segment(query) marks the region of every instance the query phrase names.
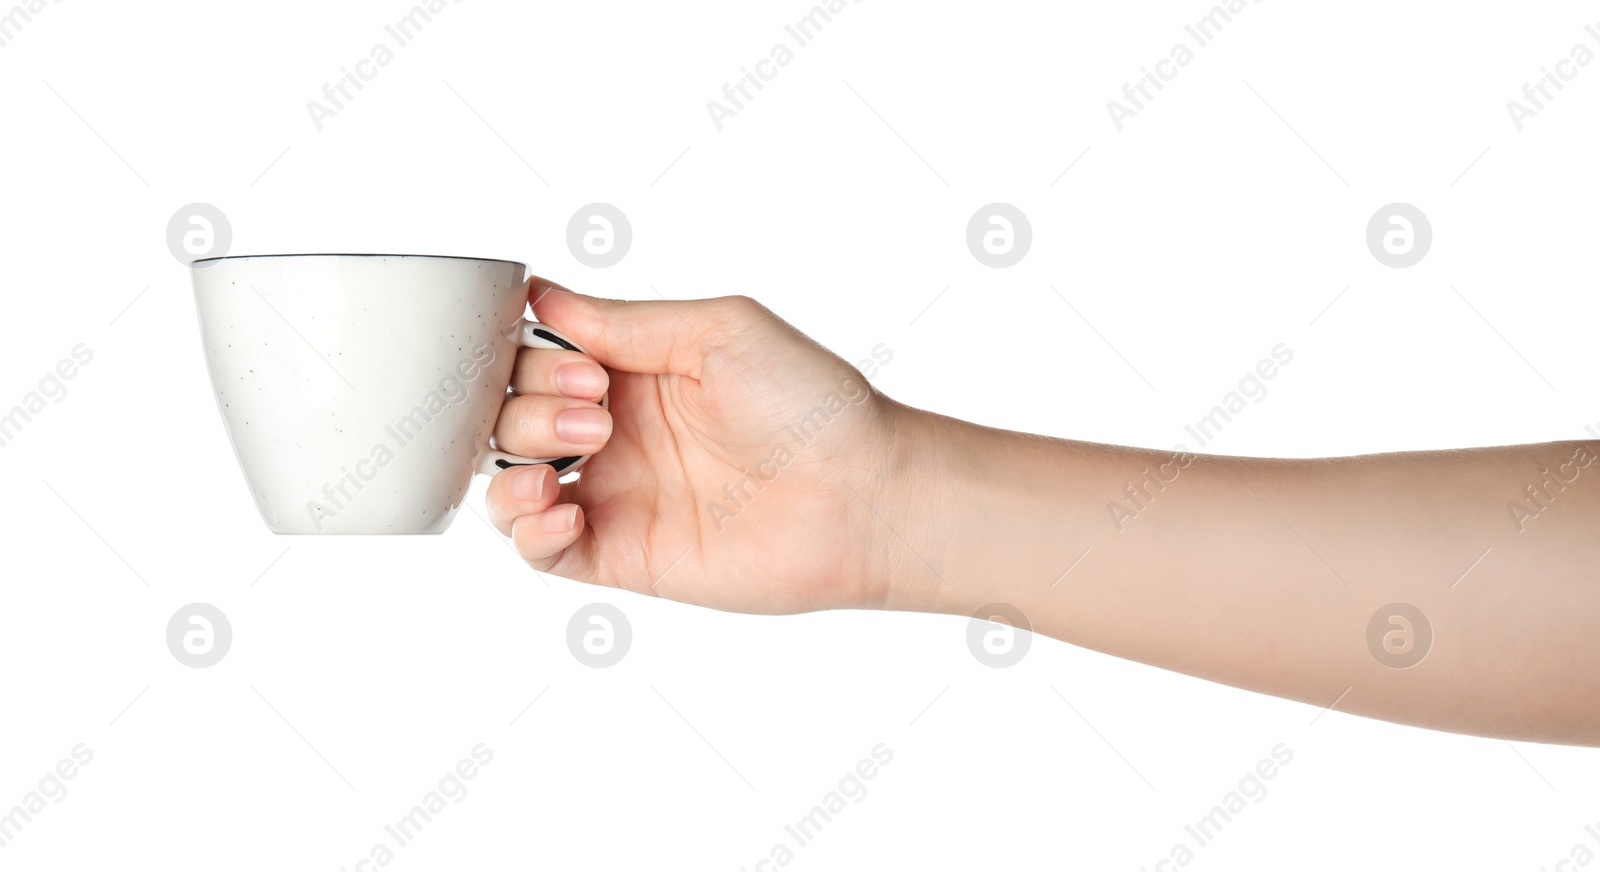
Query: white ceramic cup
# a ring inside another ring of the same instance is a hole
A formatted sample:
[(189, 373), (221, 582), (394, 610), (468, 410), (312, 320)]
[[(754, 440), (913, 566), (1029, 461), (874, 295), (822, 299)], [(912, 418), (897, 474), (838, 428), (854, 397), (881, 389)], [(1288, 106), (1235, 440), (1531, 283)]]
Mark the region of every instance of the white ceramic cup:
[(549, 463), (561, 474), (579, 468), (586, 457), (527, 458), (493, 449), (490, 435), (505, 399), (518, 347), (582, 350), (554, 330), (526, 319), (527, 267), (512, 261), (417, 255), (297, 254), (213, 258), (193, 262), (192, 273), (205, 356), (223, 421), (256, 504), (269, 529), (281, 534), (437, 534), (448, 528), (475, 471), (490, 476), (510, 466)]

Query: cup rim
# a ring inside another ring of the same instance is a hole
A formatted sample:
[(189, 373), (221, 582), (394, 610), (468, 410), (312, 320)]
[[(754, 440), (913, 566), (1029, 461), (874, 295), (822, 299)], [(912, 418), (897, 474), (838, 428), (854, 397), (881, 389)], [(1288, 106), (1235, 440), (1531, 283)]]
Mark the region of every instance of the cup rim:
[(326, 257), (351, 258), (418, 258), (472, 261), (509, 264), (526, 269), (526, 264), (520, 261), (485, 257), (446, 255), (403, 253), (316, 252), (315, 252), (304, 253), (272, 253), (262, 254), (228, 255), (195, 259), (190, 262), (191, 266), (204, 263), (265, 258), (303, 258)]

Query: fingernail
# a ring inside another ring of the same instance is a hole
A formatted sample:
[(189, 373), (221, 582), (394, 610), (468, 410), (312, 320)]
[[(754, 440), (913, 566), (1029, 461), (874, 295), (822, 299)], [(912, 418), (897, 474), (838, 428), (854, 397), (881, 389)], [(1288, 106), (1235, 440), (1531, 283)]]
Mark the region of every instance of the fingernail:
[(512, 496), (520, 500), (531, 502), (537, 501), (541, 497), (547, 475), (550, 470), (548, 466), (540, 466), (530, 469), (521, 469), (513, 477), (509, 485), (509, 489)]
[(608, 385), (608, 377), (604, 370), (596, 364), (585, 362), (566, 364), (557, 369), (555, 376), (556, 384), (561, 393), (569, 397), (585, 399), (597, 399), (604, 393)]
[(562, 533), (571, 531), (575, 526), (578, 509), (578, 505), (570, 504), (556, 507), (542, 514), (539, 519), (539, 523), (542, 530), (547, 533)]
[(609, 436), (611, 429), (610, 415), (604, 410), (599, 408), (574, 408), (563, 411), (556, 416), (555, 429), (559, 437), (571, 443), (590, 444), (602, 442)]

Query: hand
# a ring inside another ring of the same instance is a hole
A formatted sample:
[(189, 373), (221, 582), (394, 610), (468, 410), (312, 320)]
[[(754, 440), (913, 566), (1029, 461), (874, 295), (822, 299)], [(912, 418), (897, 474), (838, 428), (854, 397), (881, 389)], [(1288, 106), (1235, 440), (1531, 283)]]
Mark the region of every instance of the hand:
[[(549, 457), (595, 452), (578, 481), (559, 487), (549, 467), (514, 467), (493, 478), (488, 495), (494, 521), (535, 569), (726, 610), (778, 613), (837, 607), (889, 607), (969, 616), (996, 602), (1018, 611), (1034, 631), (1107, 653), (1340, 711), (1501, 738), (1600, 745), (1600, 651), (1590, 630), (1599, 611), (1600, 487), (1578, 477), (1600, 457), (1600, 444), (1578, 442), (1331, 459), (1283, 460), (1197, 456), (1174, 468), (1173, 453), (1060, 440), (987, 428), (907, 408), (871, 390), (860, 373), (746, 298), (626, 303), (580, 296), (534, 281), (537, 317), (580, 341), (608, 368), (612, 418), (595, 405), (606, 375), (580, 354), (523, 350), (495, 439), (507, 450)], [(1418, 610), (1429, 628), (1420, 662), (1398, 668), (1372, 639), (1395, 604)], [(1500, 510), (1512, 485), (1542, 476), (1561, 501), (1541, 503), (1526, 536)], [(1107, 505), (1138, 515), (1128, 524)]]
[[(560, 484), (549, 466), (511, 468), (493, 478), (487, 497), (492, 520), (534, 568), (579, 580), (732, 611), (779, 613), (885, 604), (887, 573), (878, 571), (883, 549), (865, 535), (897, 462), (890, 443), (899, 406), (873, 390), (857, 370), (748, 298), (629, 302), (589, 298), (534, 278), (529, 290), (537, 318), (568, 335), (609, 369), (609, 376), (576, 352), (521, 350), (512, 383), (517, 394), (506, 402), (494, 434), (503, 450), (539, 456), (595, 453), (574, 483)], [(594, 403), (608, 385), (610, 416)]]

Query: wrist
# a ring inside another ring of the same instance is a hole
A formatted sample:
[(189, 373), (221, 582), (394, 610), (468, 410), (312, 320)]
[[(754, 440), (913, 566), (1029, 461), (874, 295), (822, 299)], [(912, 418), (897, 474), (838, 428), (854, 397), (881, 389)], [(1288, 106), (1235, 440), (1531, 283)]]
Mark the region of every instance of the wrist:
[(1008, 541), (1008, 517), (1029, 494), (1007, 493), (1012, 477), (1004, 471), (1014, 460), (1005, 438), (1020, 436), (973, 425), (885, 399), (885, 450), (873, 473), (877, 485), (854, 528), (861, 531), (861, 546), (882, 593), (879, 608), (964, 615), (1003, 596), (997, 561), (1002, 554), (1026, 543)]
[(882, 580), (882, 608), (969, 616), (991, 603), (1006, 603), (1030, 616), (1052, 610), (1065, 589), (1056, 584), (1088, 545), (1106, 533), (1103, 501), (1088, 498), (1106, 490), (1105, 447), (984, 427), (890, 402), (888, 448), (874, 505), (856, 525), (864, 533), (862, 546)]
[(874, 599), (867, 606), (900, 611), (939, 611), (939, 566), (922, 556), (945, 523), (939, 502), (946, 496), (939, 482), (948, 430), (947, 419), (879, 396), (879, 446), (861, 478), (870, 484), (852, 496), (852, 509), (848, 522), (856, 535), (866, 581), (862, 588), (873, 591)]

